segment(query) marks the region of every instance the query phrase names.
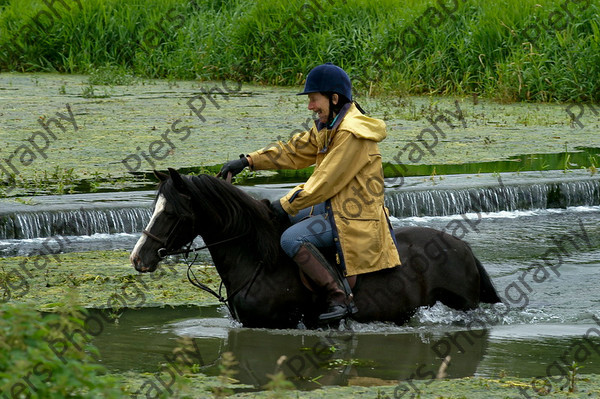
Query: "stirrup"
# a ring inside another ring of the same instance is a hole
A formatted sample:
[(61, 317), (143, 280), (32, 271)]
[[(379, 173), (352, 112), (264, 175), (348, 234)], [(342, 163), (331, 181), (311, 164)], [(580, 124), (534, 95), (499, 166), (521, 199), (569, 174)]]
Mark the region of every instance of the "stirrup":
[(353, 315), (357, 313), (358, 311), (358, 309), (353, 300), (352, 296), (350, 296), (348, 305), (347, 306), (349, 311), (347, 312), (351, 315)]
[(320, 323), (326, 323), (334, 321), (337, 321), (342, 319), (349, 314), (349, 310), (346, 306), (339, 304), (331, 307), (325, 313), (321, 314), (318, 318)]

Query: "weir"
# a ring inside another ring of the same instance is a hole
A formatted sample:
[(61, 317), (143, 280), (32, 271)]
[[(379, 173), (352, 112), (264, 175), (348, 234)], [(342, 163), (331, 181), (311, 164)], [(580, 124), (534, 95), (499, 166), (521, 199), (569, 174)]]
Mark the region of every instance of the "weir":
[(97, 234), (136, 233), (141, 232), (145, 227), (152, 213), (150, 207), (144, 208), (98, 209), (84, 209), (69, 211), (51, 211), (16, 213), (16, 214), (0, 216), (0, 239), (27, 239), (41, 237), (49, 237), (58, 235), (67, 236), (80, 236)]
[(565, 208), (573, 206), (589, 206), (600, 205), (600, 182), (597, 180), (535, 184), (525, 185), (506, 185), (494, 187), (484, 187), (440, 190), (386, 191), (386, 204), (392, 215), (399, 218), (421, 216), (437, 216), (454, 215), (472, 212), (493, 212), (560, 208)]
[[(400, 180), (396, 179), (386, 179), (386, 205), (396, 218), (455, 215), (471, 212), (493, 212), (561, 208), (576, 206), (600, 206), (600, 177), (581, 172), (566, 176), (558, 172), (550, 172), (542, 176), (538, 172), (531, 173), (492, 175), (451, 175), (434, 178), (413, 177)], [(155, 193), (150, 191), (141, 192), (90, 194), (34, 197), (35, 204), (22, 203), (9, 200), (0, 200), (0, 239), (28, 239), (58, 235), (67, 236), (87, 236), (95, 234), (140, 233), (149, 221)], [(239, 186), (255, 198), (278, 199), (294, 186), (289, 184), (270, 184), (253, 186)]]
[(8, 199), (0, 200), (0, 239), (30, 239), (42, 237), (63, 236), (87, 236), (96, 234), (139, 233), (146, 225), (151, 215), (154, 192), (119, 192), (115, 193), (101, 193), (39, 196), (28, 199), (22, 199), (18, 201)]

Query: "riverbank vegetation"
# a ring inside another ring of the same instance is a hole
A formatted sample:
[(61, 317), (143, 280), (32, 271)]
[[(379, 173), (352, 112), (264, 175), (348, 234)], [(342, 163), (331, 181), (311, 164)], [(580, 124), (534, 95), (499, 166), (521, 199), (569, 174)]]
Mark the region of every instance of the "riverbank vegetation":
[(600, 6), (596, 1), (531, 0), (476, 1), (472, 0), (403, 1), (331, 0), (256, 1), (244, 0), (98, 0), (54, 2), (51, 8), (40, 0), (5, 0), (0, 7), (0, 68), (4, 71), (56, 71), (68, 73), (91, 73), (107, 66), (114, 72), (102, 77), (112, 84), (130, 82), (133, 76), (152, 78), (218, 80), (222, 79), (276, 85), (300, 85), (313, 65), (330, 61), (345, 67), (362, 93), (445, 94), (478, 94), (505, 101), (600, 101), (600, 32), (598, 18)]

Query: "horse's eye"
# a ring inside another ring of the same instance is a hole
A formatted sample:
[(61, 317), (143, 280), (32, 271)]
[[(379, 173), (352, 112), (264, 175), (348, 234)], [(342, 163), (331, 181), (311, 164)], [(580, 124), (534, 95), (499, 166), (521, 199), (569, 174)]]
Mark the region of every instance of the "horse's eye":
[(174, 211), (172, 210), (163, 210), (160, 215), (162, 216), (171, 217), (175, 217), (176, 215)]

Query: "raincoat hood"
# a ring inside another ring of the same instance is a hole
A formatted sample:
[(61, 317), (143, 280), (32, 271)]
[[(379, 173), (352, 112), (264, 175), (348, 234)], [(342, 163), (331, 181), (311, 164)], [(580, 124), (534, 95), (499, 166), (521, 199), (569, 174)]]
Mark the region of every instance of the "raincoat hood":
[[(379, 143), (387, 137), (386, 126), (384, 121), (366, 116), (360, 112), (354, 103), (348, 103), (342, 108), (335, 124), (333, 125), (332, 130), (345, 130), (351, 132), (356, 138), (372, 140)], [(325, 127), (325, 123), (317, 122), (316, 127), (318, 131)]]
[(340, 125), (343, 129), (350, 131), (355, 137), (359, 138), (368, 139), (376, 142), (380, 142), (387, 137), (385, 121), (371, 118), (361, 113), (353, 103), (348, 112), (348, 116), (353, 116), (349, 118), (345, 118)]

